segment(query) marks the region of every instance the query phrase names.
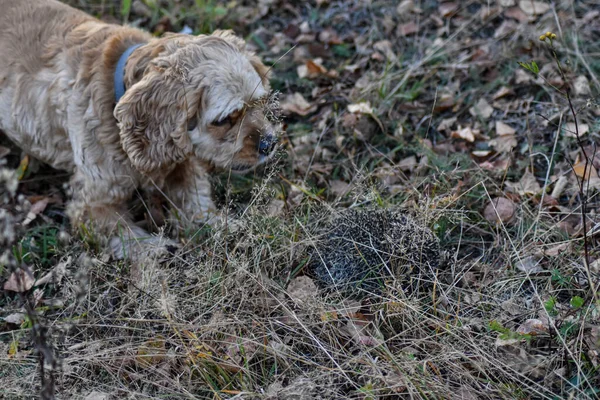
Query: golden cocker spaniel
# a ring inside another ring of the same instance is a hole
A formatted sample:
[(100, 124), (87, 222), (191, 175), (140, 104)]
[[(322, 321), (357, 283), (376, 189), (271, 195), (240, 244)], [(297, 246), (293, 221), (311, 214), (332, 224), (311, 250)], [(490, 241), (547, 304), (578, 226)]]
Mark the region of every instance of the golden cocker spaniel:
[(131, 220), (126, 204), (137, 188), (157, 189), (166, 195), (181, 217), (189, 221), (206, 221), (216, 215), (207, 174), (213, 166), (241, 171), (247, 170), (267, 160), (273, 152), (276, 141), (276, 127), (266, 116), (265, 103), (269, 93), (268, 68), (253, 54), (246, 49), (245, 42), (227, 31), (218, 31), (210, 35), (168, 34), (156, 39), (142, 30), (102, 22), (80, 11), (53, 0), (0, 0), (0, 129), (26, 152), (56, 168), (72, 172), (71, 185), (74, 196), (67, 209), (73, 226), (90, 222), (108, 237), (113, 254), (120, 257), (133, 254), (138, 245), (164, 245), (164, 240), (150, 235)]

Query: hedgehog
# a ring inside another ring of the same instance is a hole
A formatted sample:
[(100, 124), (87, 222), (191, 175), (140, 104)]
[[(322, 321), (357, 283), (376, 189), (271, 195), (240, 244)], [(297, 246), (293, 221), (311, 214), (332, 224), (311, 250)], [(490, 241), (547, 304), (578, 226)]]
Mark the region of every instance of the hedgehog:
[(323, 287), (343, 291), (359, 288), (369, 291), (379, 292), (383, 281), (391, 278), (400, 279), (416, 270), (425, 273), (435, 270), (440, 266), (442, 256), (438, 239), (431, 230), (409, 215), (395, 210), (370, 208), (358, 210), (352, 209), (343, 211), (325, 223), (320, 232), (320, 238), (312, 249), (308, 268), (311, 274)]

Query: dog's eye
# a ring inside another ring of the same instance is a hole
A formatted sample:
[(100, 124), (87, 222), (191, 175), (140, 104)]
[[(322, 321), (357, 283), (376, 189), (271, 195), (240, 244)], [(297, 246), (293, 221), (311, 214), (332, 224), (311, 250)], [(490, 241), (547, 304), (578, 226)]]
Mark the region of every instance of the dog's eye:
[(211, 124), (214, 126), (220, 127), (228, 125), (231, 125), (231, 119), (230, 117), (226, 117), (221, 120), (217, 121), (215, 121)]
[(197, 126), (197, 118), (195, 115), (188, 120), (188, 131), (193, 131)]

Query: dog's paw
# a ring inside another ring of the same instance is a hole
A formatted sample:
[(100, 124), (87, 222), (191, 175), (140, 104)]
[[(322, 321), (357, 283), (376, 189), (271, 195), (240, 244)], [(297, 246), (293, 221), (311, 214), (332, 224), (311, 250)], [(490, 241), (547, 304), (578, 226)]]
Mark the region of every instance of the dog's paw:
[(178, 243), (162, 236), (148, 236), (144, 237), (131, 238), (117, 237), (112, 237), (109, 242), (109, 249), (114, 259), (121, 260), (125, 259), (134, 260), (138, 260), (150, 258), (160, 258), (173, 256), (177, 252), (180, 247)]

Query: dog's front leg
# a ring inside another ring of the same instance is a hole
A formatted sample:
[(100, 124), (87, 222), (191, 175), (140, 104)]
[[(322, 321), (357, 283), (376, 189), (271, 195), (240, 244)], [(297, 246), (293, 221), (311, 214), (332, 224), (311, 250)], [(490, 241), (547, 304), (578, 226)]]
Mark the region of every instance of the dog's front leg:
[(183, 225), (194, 225), (200, 223), (207, 223), (212, 224), (215, 220), (218, 214), (216, 207), (211, 197), (212, 194), (211, 185), (208, 178), (208, 171), (210, 167), (199, 160), (191, 158), (178, 165), (165, 180), (165, 192), (175, 211), (178, 222)]
[(108, 249), (116, 259), (136, 259), (150, 255), (161, 255), (172, 246), (176, 246), (176, 243), (160, 236), (152, 235), (134, 223), (127, 209), (127, 203), (133, 191), (132, 183), (128, 183), (127, 178), (122, 177), (115, 179), (110, 178), (105, 168), (102, 180), (90, 175), (82, 165), (71, 178), (71, 186), (73, 193), (73, 197), (68, 206), (67, 210), (73, 229), (87, 235), (99, 233), (99, 238), (107, 240)]

